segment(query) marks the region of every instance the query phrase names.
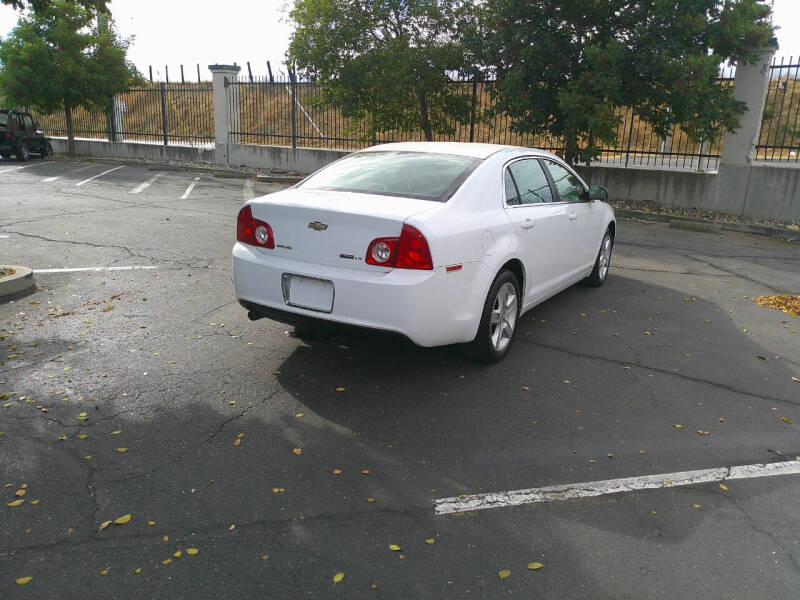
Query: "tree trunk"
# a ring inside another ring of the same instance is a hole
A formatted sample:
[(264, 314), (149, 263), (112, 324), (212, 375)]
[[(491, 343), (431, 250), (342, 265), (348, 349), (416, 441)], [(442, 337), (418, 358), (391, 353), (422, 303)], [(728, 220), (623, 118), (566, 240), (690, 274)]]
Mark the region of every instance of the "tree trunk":
[(72, 108), (69, 103), (65, 102), (65, 120), (67, 132), (68, 144), (68, 156), (75, 156), (75, 146), (73, 126), (72, 117)]
[(429, 117), (427, 99), (423, 92), (418, 92), (418, 99), (420, 104), (421, 116), (421, 124), (425, 137), (425, 141), (433, 141), (433, 137)]
[(565, 137), (565, 141), (564, 160), (570, 165), (574, 165), (577, 152), (577, 140), (575, 136), (571, 133), (567, 133)]

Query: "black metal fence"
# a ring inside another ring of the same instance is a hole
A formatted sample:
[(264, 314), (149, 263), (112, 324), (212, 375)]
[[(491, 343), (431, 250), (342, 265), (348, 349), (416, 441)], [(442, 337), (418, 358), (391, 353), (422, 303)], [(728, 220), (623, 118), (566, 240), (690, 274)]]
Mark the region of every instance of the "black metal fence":
[[(321, 87), (315, 82), (300, 81), (291, 74), (242, 79), (226, 83), (232, 118), (231, 141), (238, 143), (345, 149), (353, 150), (376, 144), (398, 141), (424, 141), (423, 131), (390, 131), (371, 136), (362, 121), (344, 117), (338, 109), (321, 104)], [(680, 128), (675, 127), (666, 138), (660, 136), (631, 109), (620, 109), (616, 145), (602, 147), (600, 162), (631, 166), (649, 166), (711, 170), (716, 169), (721, 153), (721, 142), (707, 143), (693, 142)], [(463, 141), (507, 144), (535, 147), (554, 152), (563, 151), (563, 141), (553, 136), (514, 132), (509, 115), (494, 110), (494, 99), (491, 92), (492, 81), (453, 81), (456, 92), (470, 97), (472, 109), (469, 122), (450, 122), (451, 134), (434, 134), (435, 141)], [(720, 85), (730, 85), (733, 78), (732, 68), (721, 72)]]
[[(166, 145), (171, 143), (190, 144), (205, 144), (214, 141), (213, 97), (212, 84), (208, 82), (175, 84), (157, 83), (131, 89), (110, 100), (107, 108), (91, 112), (81, 108), (75, 108), (72, 112), (74, 134), (77, 138), (102, 139), (113, 141), (135, 141), (155, 143)], [(67, 136), (64, 112), (38, 116), (41, 127), (47, 135)]]
[(756, 149), (756, 159), (771, 161), (800, 161), (800, 83), (799, 79), (800, 59), (788, 58), (774, 59), (771, 67), (764, 114), (761, 131)]

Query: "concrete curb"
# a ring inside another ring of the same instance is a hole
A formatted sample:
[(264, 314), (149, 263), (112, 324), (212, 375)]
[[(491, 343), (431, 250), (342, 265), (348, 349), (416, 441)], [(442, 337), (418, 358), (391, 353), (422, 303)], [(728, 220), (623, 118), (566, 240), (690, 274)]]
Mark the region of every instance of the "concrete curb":
[(756, 224), (731, 222), (732, 221), (696, 219), (672, 215), (621, 209), (615, 209), (615, 214), (621, 218), (639, 219), (647, 221), (667, 223), (670, 227), (674, 228), (705, 232), (731, 231), (741, 233), (771, 237), (787, 241), (800, 241), (800, 231), (796, 231)]
[(0, 278), (0, 298), (17, 294), (31, 289), (35, 285), (32, 269), (23, 266), (13, 265), (0, 265), (0, 266), (13, 269), (16, 272), (10, 276)]
[(294, 176), (272, 175), (260, 175), (255, 178), (259, 182), (274, 183), (290, 185), (293, 185), (301, 181), (307, 177), (305, 176)]

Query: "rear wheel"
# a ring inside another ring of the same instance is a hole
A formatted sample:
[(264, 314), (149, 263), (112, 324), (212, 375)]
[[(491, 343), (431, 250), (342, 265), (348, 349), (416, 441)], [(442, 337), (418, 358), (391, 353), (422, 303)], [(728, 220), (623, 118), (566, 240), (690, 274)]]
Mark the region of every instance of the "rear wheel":
[(2, 158), (6, 159), (10, 158), (11, 154), (12, 153), (6, 152), (2, 152), (1, 154), (0, 152), (0, 156), (2, 156)]
[(503, 270), (497, 277), (491, 287), (484, 305), (481, 321), (475, 339), (465, 347), (468, 354), (485, 362), (498, 362), (507, 354), (513, 341), (520, 312), (520, 283), (511, 271)]
[(30, 152), (26, 142), (20, 142), (16, 154), (17, 160), (21, 162), (27, 162), (30, 158)]
[(40, 153), (42, 159), (49, 157), (53, 155), (53, 151), (52, 146), (50, 142), (44, 142), (41, 147), (41, 151)]

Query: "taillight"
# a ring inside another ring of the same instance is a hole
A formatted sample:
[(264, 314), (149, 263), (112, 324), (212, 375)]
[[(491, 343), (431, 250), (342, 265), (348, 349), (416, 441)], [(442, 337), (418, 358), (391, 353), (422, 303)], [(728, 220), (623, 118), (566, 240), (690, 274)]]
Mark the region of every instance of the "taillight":
[(275, 243), (273, 231), (269, 224), (253, 217), (250, 205), (246, 205), (239, 211), (237, 222), (237, 241), (250, 245), (272, 249), (275, 247)]
[(399, 238), (378, 238), (372, 241), (367, 250), (365, 262), (372, 265), (395, 268), (429, 270), (433, 269), (432, 260), (428, 244), (422, 233), (412, 226), (404, 224)]

